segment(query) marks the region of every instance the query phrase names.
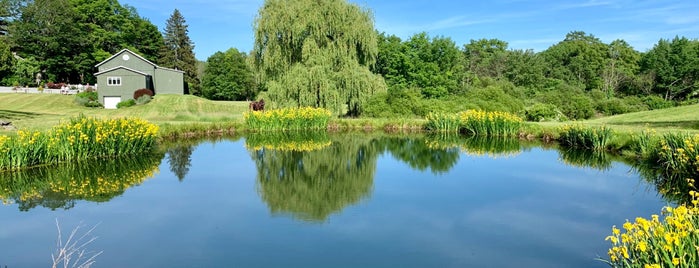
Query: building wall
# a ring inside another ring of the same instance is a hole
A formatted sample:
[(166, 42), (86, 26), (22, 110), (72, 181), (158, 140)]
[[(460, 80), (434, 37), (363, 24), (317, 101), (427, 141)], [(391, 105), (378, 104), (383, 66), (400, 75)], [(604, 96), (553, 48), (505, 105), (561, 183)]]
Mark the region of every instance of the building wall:
[[(141, 59), (132, 53), (128, 51), (124, 51), (109, 61), (104, 63), (98, 67), (98, 72), (99, 72), (122, 66), (146, 73), (152, 76), (154, 75), (155, 66)], [(128, 55), (127, 60), (124, 59), (124, 55)]]
[(184, 82), (183, 73), (172, 70), (164, 69), (155, 69), (154, 84), (156, 96), (158, 94), (184, 94)]
[[(98, 93), (100, 103), (104, 104), (103, 99), (104, 96), (121, 96), (122, 101), (130, 99), (133, 99), (133, 94), (137, 89), (146, 88), (146, 77), (141, 74), (136, 73), (123, 69), (117, 69), (110, 72), (104, 73), (97, 76), (97, 80), (99, 86), (97, 91)], [(121, 77), (121, 86), (112, 86), (108, 85), (108, 77)]]

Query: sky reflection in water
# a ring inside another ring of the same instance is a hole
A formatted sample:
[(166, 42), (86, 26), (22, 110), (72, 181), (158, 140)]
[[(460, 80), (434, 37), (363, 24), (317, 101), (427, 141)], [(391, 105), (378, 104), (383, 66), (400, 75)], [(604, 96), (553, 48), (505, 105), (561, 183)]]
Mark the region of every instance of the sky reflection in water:
[[(442, 150), (421, 139), (319, 136), (312, 139), (318, 144), (326, 144), (319, 150), (310, 143), (311, 152), (275, 151), (253, 142), (254, 138), (201, 144), (178, 150), (192, 157), (165, 156), (156, 175), (103, 202), (76, 200), (72, 208), (51, 210), (41, 206), (22, 212), (16, 204), (0, 207), (0, 242), (0, 265), (11, 267), (49, 266), (56, 239), (55, 218), (68, 230), (81, 222), (86, 225), (100, 224), (94, 232), (99, 238), (90, 248), (105, 251), (97, 260), (96, 267), (505, 267), (607, 267), (593, 258), (605, 257), (608, 244), (604, 239), (614, 224), (621, 225), (625, 220), (657, 213), (666, 202), (627, 165), (615, 162), (605, 164), (603, 170), (565, 165), (558, 150), (535, 147), (513, 152), (484, 154), (470, 147)], [(171, 162), (184, 163), (185, 167), (171, 168)]]

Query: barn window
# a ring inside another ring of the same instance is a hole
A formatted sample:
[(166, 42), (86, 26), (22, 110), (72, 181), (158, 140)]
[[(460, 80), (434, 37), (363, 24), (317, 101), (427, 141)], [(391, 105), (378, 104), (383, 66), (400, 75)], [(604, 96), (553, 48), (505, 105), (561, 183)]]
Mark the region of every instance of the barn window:
[(110, 86), (120, 86), (122, 85), (121, 81), (121, 77), (108, 77), (107, 80), (107, 85)]

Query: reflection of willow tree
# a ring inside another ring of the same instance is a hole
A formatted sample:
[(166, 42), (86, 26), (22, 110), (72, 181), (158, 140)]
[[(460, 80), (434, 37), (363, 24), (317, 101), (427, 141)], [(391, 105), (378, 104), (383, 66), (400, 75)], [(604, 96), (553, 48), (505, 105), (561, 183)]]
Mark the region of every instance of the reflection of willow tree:
[(580, 149), (561, 147), (560, 146), (558, 151), (560, 158), (565, 164), (573, 166), (582, 167), (586, 167), (603, 171), (607, 170), (611, 168), (612, 162), (611, 158), (608, 153), (603, 151)]
[(163, 156), (162, 154), (147, 154), (137, 158), (100, 159), (88, 162), (68, 163), (59, 165), (39, 167), (20, 171), (0, 173), (2, 180), (0, 180), (0, 198), (5, 204), (12, 203), (17, 203), (20, 210), (25, 211), (40, 206), (55, 209), (59, 208), (68, 209), (73, 207), (76, 200), (85, 200), (97, 202), (104, 202), (122, 194), (128, 188), (139, 184), (154, 175)]
[(170, 171), (176, 175), (180, 182), (183, 180), (189, 171), (191, 164), (191, 155), (195, 146), (189, 145), (182, 145), (173, 147), (167, 149), (167, 160), (170, 167)]
[(383, 140), (386, 150), (390, 152), (395, 158), (408, 164), (411, 167), (423, 171), (429, 168), (434, 173), (441, 173), (449, 171), (458, 161), (459, 157), (459, 148), (450, 146), (442, 147), (436, 147), (425, 138), (388, 137)]
[(289, 213), (294, 217), (304, 220), (321, 222), (326, 220), (329, 215), (342, 210), (345, 206), (356, 203), (369, 195), (373, 185), (373, 179), (379, 147), (373, 139), (360, 136), (349, 135), (334, 138), (330, 145), (316, 150), (291, 150), (269, 149), (265, 146), (256, 147), (248, 146), (258, 170), (258, 190), (262, 198), (268, 205), (272, 213)]

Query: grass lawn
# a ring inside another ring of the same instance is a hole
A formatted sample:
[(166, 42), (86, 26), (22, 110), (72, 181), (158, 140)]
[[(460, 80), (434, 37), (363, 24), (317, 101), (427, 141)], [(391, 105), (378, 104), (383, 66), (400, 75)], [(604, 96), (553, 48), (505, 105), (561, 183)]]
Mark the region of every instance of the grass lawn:
[[(74, 96), (51, 94), (27, 94), (8, 93), (0, 95), (0, 120), (10, 121), (19, 129), (46, 130), (57, 124), (61, 121), (81, 114), (103, 118), (132, 117), (138, 117), (162, 126), (195, 123), (221, 123), (233, 121), (242, 122), (242, 113), (248, 110), (248, 102), (212, 101), (189, 95), (157, 95), (149, 104), (120, 109), (106, 109), (82, 107), (73, 102)], [(14, 132), (0, 130), (0, 133), (8, 134)]]
[[(147, 105), (111, 110), (78, 106), (73, 102), (74, 96), (51, 94), (33, 94), (1, 93), (0, 98), (0, 120), (10, 121), (20, 129), (45, 130), (68, 118), (81, 114), (103, 118), (130, 117), (139, 117), (159, 125), (166, 129), (174, 125), (203, 124), (222, 124), (234, 125), (243, 123), (242, 117), (244, 112), (248, 110), (248, 102), (240, 101), (213, 101), (189, 95), (158, 95)], [(619, 132), (638, 132), (648, 129), (654, 129), (660, 133), (673, 132), (686, 132), (699, 133), (699, 104), (666, 109), (625, 114), (582, 121), (578, 123), (595, 126), (606, 125)], [(414, 128), (425, 121), (418, 119), (334, 119), (330, 124), (338, 127), (367, 129)], [(533, 128), (552, 129), (572, 122), (544, 122), (534, 123)], [(15, 132), (0, 130), (0, 134), (10, 134)]]

